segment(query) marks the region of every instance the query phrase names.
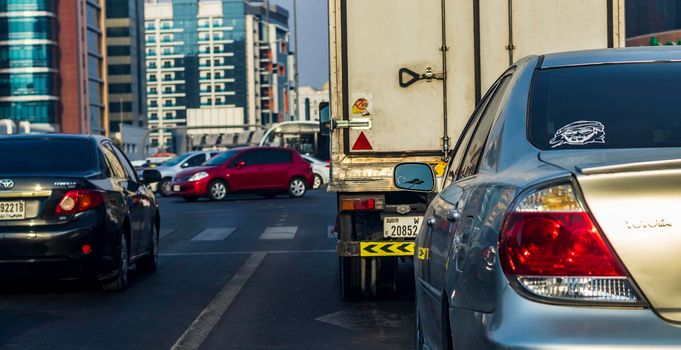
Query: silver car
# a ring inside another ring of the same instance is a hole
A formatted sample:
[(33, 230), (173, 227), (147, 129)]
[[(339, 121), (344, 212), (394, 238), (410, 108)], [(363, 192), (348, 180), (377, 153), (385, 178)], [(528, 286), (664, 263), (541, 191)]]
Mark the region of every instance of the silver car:
[(311, 164), (314, 175), (313, 189), (318, 189), (324, 185), (329, 183), (330, 177), (330, 162), (325, 162), (312, 156), (301, 154), (302, 158)]
[[(209, 159), (221, 153), (221, 151), (210, 150), (212, 151), (195, 151), (182, 154), (174, 158), (168, 160), (153, 168), (161, 173), (162, 179), (160, 182), (151, 185), (151, 189), (165, 197), (171, 194), (170, 184), (174, 176), (178, 173), (189, 168), (200, 166)], [(138, 171), (139, 175), (144, 169)]]
[[(416, 343), (418, 349), (681, 349), (681, 131), (681, 112), (677, 104), (681, 90), (681, 49), (669, 47), (587, 51), (524, 58), (503, 74), (482, 100), (467, 125), (450, 161), (443, 189), (431, 203), (415, 246), (416, 308)], [(425, 164), (400, 164), (395, 171), (395, 185), (401, 189), (429, 191), (433, 188), (432, 170)]]

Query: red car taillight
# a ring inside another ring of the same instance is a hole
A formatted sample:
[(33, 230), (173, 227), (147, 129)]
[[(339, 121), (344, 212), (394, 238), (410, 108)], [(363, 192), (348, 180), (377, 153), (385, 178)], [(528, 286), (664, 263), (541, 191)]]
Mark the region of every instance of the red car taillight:
[(602, 234), (575, 195), (571, 185), (565, 184), (537, 190), (526, 195), (509, 211), (501, 232), (499, 253), (503, 270), (510, 278), (515, 278), (528, 292), (541, 297), (568, 300), (593, 302), (635, 303), (640, 300), (627, 277), (624, 269), (605, 241)]
[(87, 211), (100, 206), (104, 204), (104, 193), (101, 191), (86, 189), (80, 189), (78, 190), (70, 190), (64, 195), (55, 209), (55, 213), (58, 215), (71, 215)]

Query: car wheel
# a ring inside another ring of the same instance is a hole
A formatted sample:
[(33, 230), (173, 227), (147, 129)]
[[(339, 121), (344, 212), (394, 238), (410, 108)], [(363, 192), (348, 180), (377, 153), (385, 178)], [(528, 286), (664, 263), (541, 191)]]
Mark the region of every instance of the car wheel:
[(210, 200), (215, 201), (220, 201), (226, 198), (228, 192), (228, 188), (227, 184), (223, 181), (219, 180), (215, 180), (209, 184), (208, 191), (208, 195)]
[(183, 199), (188, 202), (196, 202), (198, 199), (198, 197), (194, 196), (184, 196)]
[(314, 178), (313, 189), (319, 189), (323, 184), (323, 180), (321, 176), (316, 174), (315, 173)]
[(118, 271), (115, 276), (102, 282), (102, 289), (105, 291), (122, 291), (126, 289), (128, 284), (129, 264), (129, 260), (127, 240), (125, 234), (121, 234), (120, 246), (118, 251), (117, 264)]
[(140, 259), (136, 264), (139, 269), (143, 271), (150, 272), (155, 272), (157, 268), (158, 264), (159, 244), (159, 233), (155, 224), (151, 237), (151, 251), (145, 256)]
[(169, 179), (163, 179), (158, 183), (157, 187), (157, 191), (161, 196), (166, 197), (171, 195), (172, 193), (171, 184), (171, 180)]
[(289, 182), (288, 189), (288, 193), (290, 197), (295, 198), (299, 198), (303, 196), (306, 192), (307, 187), (304, 181), (300, 178), (294, 178)]

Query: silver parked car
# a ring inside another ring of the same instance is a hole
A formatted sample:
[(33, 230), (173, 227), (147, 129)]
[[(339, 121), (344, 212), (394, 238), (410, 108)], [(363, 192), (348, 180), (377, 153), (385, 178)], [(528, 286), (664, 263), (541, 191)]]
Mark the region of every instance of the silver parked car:
[(330, 162), (325, 162), (312, 156), (301, 154), (302, 158), (311, 164), (314, 175), (314, 180), (313, 189), (318, 189), (324, 185), (329, 183), (330, 177)]
[[(162, 180), (159, 182), (151, 185), (151, 189), (165, 197), (172, 193), (170, 186), (170, 184), (174, 176), (180, 172), (189, 168), (200, 166), (209, 159), (221, 153), (221, 151), (212, 150), (210, 151), (196, 151), (185, 153), (168, 160), (153, 168), (161, 173)], [(140, 176), (144, 169), (142, 169), (137, 171)]]
[[(417, 349), (681, 349), (681, 150), (681, 112), (676, 104), (681, 88), (681, 50), (669, 47), (588, 51), (524, 58), (503, 74), (484, 97), (468, 123), (451, 158), (444, 187), (431, 204), (415, 247)], [(429, 191), (433, 188), (432, 171), (427, 164), (400, 164), (395, 171), (395, 185), (401, 189)]]

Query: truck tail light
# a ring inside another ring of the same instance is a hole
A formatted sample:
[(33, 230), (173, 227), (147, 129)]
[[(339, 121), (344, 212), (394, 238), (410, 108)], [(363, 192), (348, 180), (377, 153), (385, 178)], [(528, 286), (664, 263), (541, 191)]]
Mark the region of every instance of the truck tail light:
[(530, 293), (540, 297), (559, 300), (601, 303), (638, 303), (640, 299), (634, 290), (624, 269), (619, 261), (605, 241), (602, 234), (585, 208), (576, 197), (571, 185), (565, 184), (537, 190), (525, 195), (508, 213), (500, 235), (500, 260), (503, 270), (509, 278), (514, 279)]
[(384, 199), (381, 197), (352, 197), (350, 198), (342, 198), (340, 202), (341, 206), (341, 211), (349, 211), (372, 210), (380, 210), (384, 209)]
[(58, 215), (71, 215), (87, 211), (100, 206), (104, 204), (104, 193), (101, 191), (86, 189), (80, 189), (78, 190), (70, 190), (64, 195), (55, 209), (55, 213)]

